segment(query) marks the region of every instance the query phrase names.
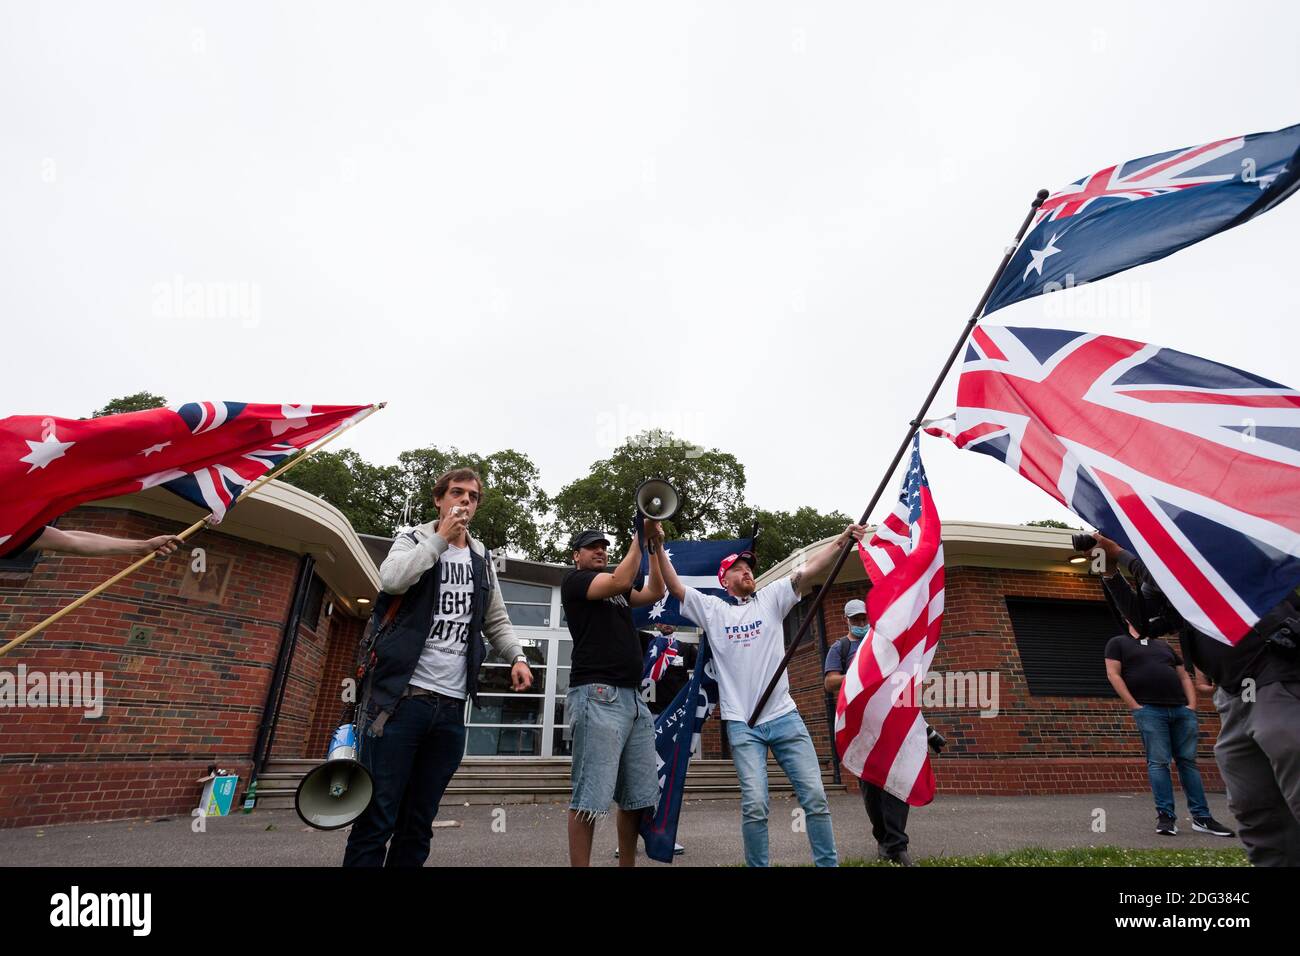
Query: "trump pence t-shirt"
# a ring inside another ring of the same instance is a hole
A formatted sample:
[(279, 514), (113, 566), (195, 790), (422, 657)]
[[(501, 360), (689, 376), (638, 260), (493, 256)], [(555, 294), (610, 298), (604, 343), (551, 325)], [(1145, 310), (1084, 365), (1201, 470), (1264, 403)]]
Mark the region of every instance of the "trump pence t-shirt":
[[(747, 721), (784, 655), (783, 620), (799, 599), (793, 588), (790, 577), (767, 584), (744, 602), (736, 603), (686, 587), (681, 613), (700, 626), (708, 636), (718, 680), (720, 712), (723, 720)], [(790, 694), (788, 676), (784, 672), (757, 722), (765, 722), (797, 709)]]

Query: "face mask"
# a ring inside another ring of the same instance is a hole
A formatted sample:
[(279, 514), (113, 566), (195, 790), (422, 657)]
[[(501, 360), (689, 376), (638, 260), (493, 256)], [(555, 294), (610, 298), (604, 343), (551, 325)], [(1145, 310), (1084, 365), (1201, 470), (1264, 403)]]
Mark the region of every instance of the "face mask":
[(866, 626), (851, 626), (850, 631), (853, 636), (860, 639), (866, 636), (869, 628)]

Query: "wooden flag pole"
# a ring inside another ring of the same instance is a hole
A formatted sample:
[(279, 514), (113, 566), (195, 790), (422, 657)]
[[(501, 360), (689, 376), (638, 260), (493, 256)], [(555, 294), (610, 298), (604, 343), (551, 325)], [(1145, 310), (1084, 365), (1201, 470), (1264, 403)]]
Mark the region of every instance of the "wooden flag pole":
[[(918, 413), (910, 423), (908, 430), (858, 523), (865, 525), (921, 425), (925, 415), (983, 312), (985, 305), (1002, 276), (1038, 209), (1049, 195), (1047, 189), (1038, 192), (1012, 243), (1006, 248), (1004, 255), (986, 289), (937, 377), (934, 381)], [(749, 727), (753, 727), (803, 639), (842, 567), (855, 541), (851, 538), (841, 547), (824, 583), (820, 586), (810, 607), (776, 671), (747, 722)]]
[[(155, 552), (146, 555), (12, 640), (0, 648), (0, 658), (76, 609), (155, 559)], [(295, 456), (277, 469), (261, 477), (241, 493), (240, 497), (250, 496), (268, 482), (285, 473), (320, 450), (324, 445), (363, 420), (375, 411), (384, 408), (386, 403), (375, 404), (343, 427), (336, 429), (322, 438), (312, 447)], [(209, 514), (175, 536), (183, 541), (206, 526), (213, 516)]]

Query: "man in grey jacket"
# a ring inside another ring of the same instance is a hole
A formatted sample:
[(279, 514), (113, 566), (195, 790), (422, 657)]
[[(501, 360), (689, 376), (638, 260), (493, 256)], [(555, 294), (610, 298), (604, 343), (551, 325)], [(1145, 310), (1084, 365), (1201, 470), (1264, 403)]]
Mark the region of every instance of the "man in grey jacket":
[(463, 757), (465, 699), (476, 695), (478, 671), (484, 657), (484, 635), (502, 659), (511, 662), (511, 686), (517, 693), (530, 689), (533, 677), (512, 628), (484, 545), (470, 536), (467, 528), (481, 501), (482, 481), (472, 469), (457, 468), (440, 477), (433, 491), (439, 519), (398, 535), (379, 571), (383, 593), (375, 613), (382, 617), (393, 607), (389, 629), (376, 644), (377, 658), (367, 678), (371, 704), (362, 721), (365, 731), (360, 756), (375, 781), (373, 802), (352, 827), (344, 859), (344, 866), (422, 866), (429, 855), (431, 828), (441, 797)]

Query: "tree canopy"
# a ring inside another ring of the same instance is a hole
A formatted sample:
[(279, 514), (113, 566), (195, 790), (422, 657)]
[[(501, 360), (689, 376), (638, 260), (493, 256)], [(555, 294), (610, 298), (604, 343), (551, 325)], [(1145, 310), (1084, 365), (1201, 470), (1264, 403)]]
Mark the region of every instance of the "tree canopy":
[(163, 407), (167, 404), (166, 399), (162, 396), (145, 391), (141, 391), (130, 395), (111, 399), (102, 408), (94, 410), (91, 414), (92, 419), (111, 415)]

